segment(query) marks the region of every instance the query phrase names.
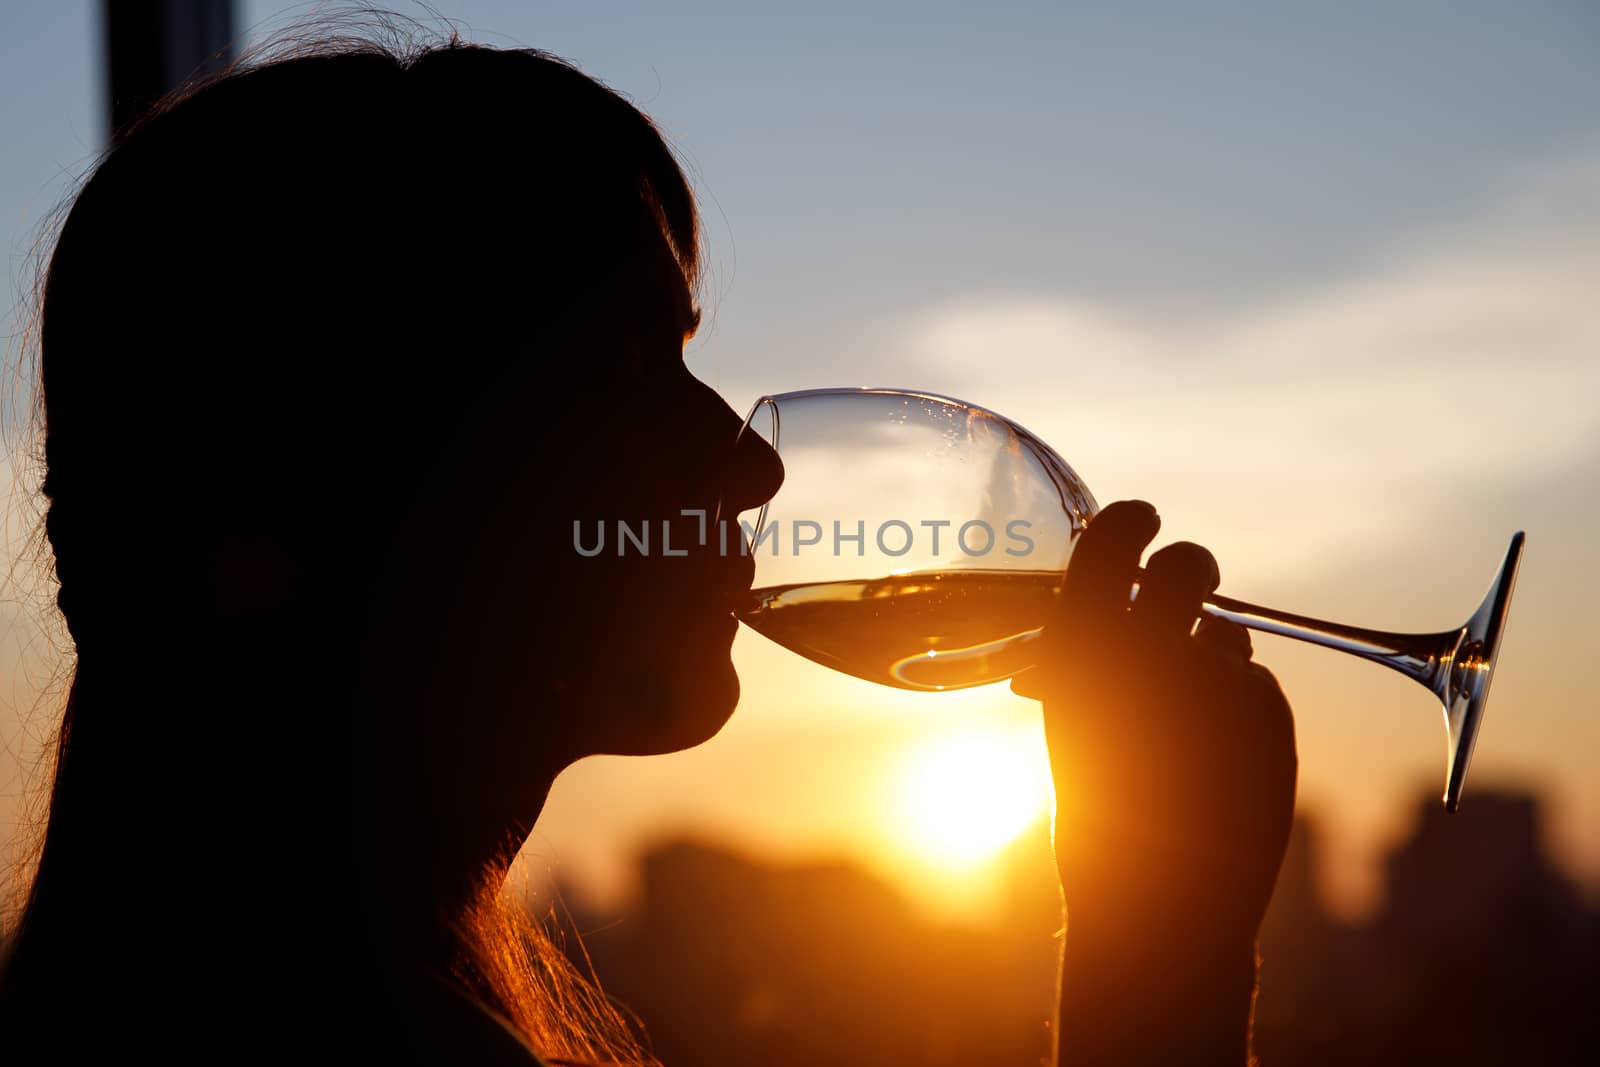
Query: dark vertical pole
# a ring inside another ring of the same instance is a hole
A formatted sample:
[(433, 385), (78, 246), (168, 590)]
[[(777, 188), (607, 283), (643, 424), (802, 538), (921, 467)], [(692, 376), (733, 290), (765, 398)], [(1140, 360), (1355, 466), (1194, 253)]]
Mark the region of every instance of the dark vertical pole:
[(101, 0), (109, 126), (114, 143), (147, 108), (195, 75), (223, 69), (233, 57), (235, 25), (233, 0)]

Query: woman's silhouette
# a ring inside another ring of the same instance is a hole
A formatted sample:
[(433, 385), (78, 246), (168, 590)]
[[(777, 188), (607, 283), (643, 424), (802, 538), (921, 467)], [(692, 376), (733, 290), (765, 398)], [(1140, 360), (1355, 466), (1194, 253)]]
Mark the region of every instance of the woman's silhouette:
[[(559, 770), (586, 754), (673, 752), (715, 735), (737, 702), (730, 609), (751, 580), (747, 560), (691, 546), (689, 557), (573, 553), (572, 522), (678, 519), (683, 509), (743, 509), (769, 497), (782, 478), (778, 461), (683, 364), (699, 271), (696, 212), (684, 177), (652, 123), (618, 96), (548, 55), (456, 45), (412, 52), (339, 41), (227, 75), (163, 105), (105, 157), (70, 209), (48, 268), (38, 333), (49, 538), (76, 657), (38, 870), (0, 982), (0, 1031), (12, 1063), (155, 1053), (166, 1061), (347, 1057), (359, 1062), (518, 1063), (647, 1059), (616, 1012), (498, 904), (495, 890)], [(1204, 550), (1180, 545), (1153, 556), (1135, 613), (1125, 610), (1132, 572), (1158, 524), (1149, 507), (1124, 503), (1095, 520), (1069, 573), (1057, 664), (1016, 684), (1044, 700), (1058, 775), (1079, 816), (1056, 840), (1073, 919), (1063, 988), (1062, 1053), (1077, 1062), (1121, 1062), (1168, 1054), (1187, 1061), (1244, 1062), (1257, 926), (1287, 834), (1295, 767), (1287, 706), (1235, 627), (1190, 630), (1217, 571)]]

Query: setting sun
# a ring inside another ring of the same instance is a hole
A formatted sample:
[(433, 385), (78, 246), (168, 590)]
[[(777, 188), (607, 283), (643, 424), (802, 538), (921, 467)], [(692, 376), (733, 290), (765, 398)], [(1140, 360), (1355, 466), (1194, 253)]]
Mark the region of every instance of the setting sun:
[(892, 778), (891, 824), (904, 851), (927, 864), (952, 871), (969, 871), (991, 859), (1048, 810), (1051, 792), (1047, 758), (1037, 729), (1011, 728), (943, 734), (908, 750)]

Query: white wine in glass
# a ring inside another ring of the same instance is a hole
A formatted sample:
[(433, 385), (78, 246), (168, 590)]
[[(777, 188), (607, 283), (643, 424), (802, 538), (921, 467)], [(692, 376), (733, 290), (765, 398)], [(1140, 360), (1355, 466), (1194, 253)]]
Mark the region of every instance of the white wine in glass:
[[(1098, 509), (1093, 497), (1073, 469), (1035, 435), (996, 413), (953, 398), (895, 389), (819, 389), (762, 397), (741, 432), (758, 434), (780, 454), (786, 471), (781, 489), (762, 509), (739, 516), (742, 548), (756, 559), (756, 587), (742, 621), (779, 644), (824, 665), (873, 682), (914, 690), (944, 690), (998, 682), (1036, 664), (1038, 635), (1049, 617), (1077, 536)], [(1430, 689), (1443, 705), (1447, 735), (1446, 808), (1456, 810), (1499, 649), (1524, 538), (1518, 531), (1482, 605), (1464, 624), (1434, 633), (1398, 634), (1341, 625), (1212, 595), (1202, 612), (1265, 632), (1300, 639), (1386, 665)]]

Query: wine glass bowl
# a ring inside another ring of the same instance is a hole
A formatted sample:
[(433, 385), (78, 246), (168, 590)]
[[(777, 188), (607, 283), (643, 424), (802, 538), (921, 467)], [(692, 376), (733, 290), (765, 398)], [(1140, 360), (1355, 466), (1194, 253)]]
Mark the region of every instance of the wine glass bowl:
[(761, 399), (746, 424), (779, 451), (785, 465), (785, 486), (741, 530), (757, 569), (755, 602), (741, 617), (753, 628), (818, 662), (868, 680), (920, 691), (958, 688), (1002, 680), (1024, 667), (1022, 641), (1043, 625), (1077, 535), (1097, 506), (1078, 475), (1038, 438), (995, 412), (928, 394), (894, 390), (818, 390)]
[[(770, 639), (817, 662), (870, 681), (912, 690), (954, 689), (999, 681), (1037, 664), (1039, 632), (1049, 617), (1077, 536), (1098, 511), (1094, 498), (1078, 474), (1037, 436), (993, 411), (937, 394), (897, 389), (819, 389), (765, 396), (757, 401), (741, 432), (760, 434), (785, 463), (784, 483), (751, 521), (740, 515), (740, 548), (756, 559), (755, 589), (740, 619)], [(1402, 634), (1347, 626), (1212, 595), (1201, 610), (1251, 628), (1333, 648), (1392, 668), (1431, 690), (1443, 706), (1447, 735), (1446, 808), (1456, 810), (1485, 706), (1525, 538), (1518, 531), (1481, 607), (1463, 625), (1436, 633)]]

